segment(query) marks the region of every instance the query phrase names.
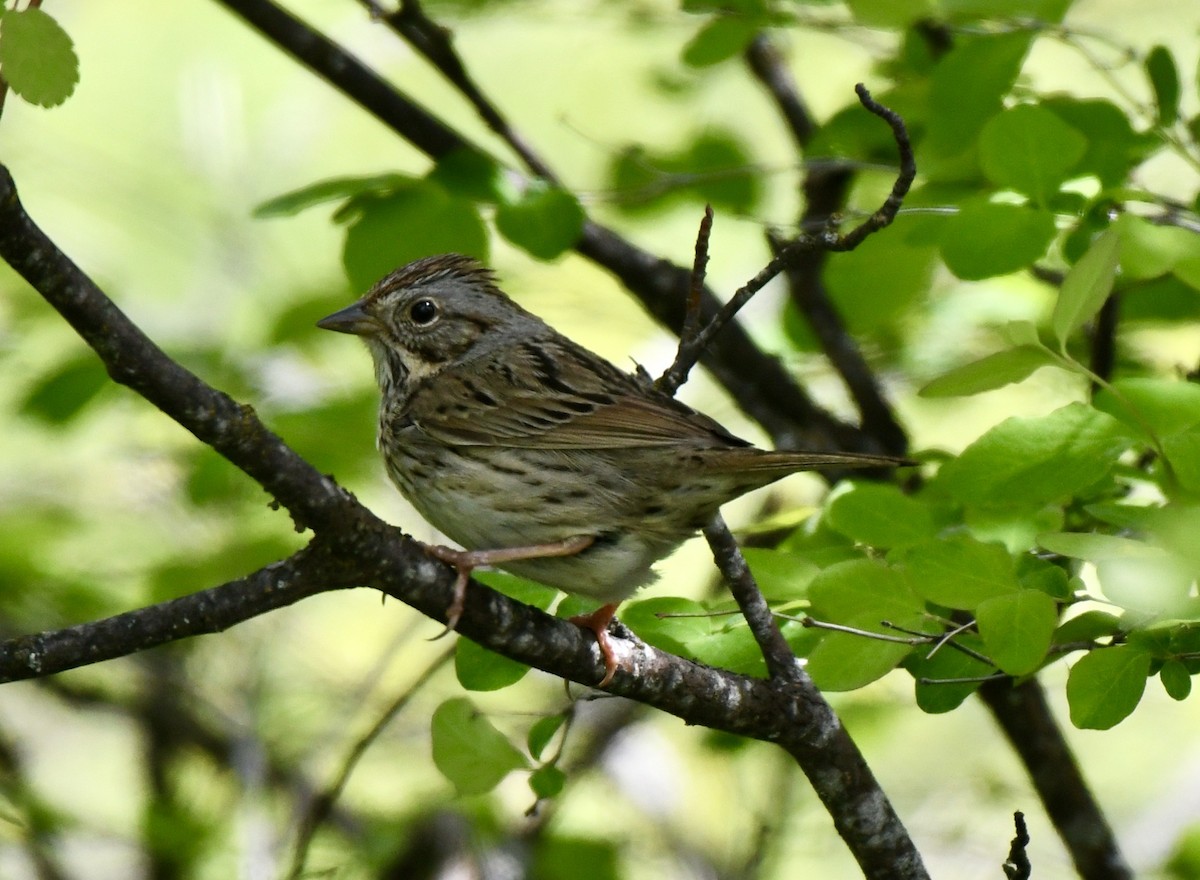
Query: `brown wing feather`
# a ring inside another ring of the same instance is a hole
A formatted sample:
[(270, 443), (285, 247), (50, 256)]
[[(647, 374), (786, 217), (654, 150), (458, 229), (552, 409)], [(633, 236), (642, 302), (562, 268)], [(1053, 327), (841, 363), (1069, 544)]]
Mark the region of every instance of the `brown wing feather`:
[(713, 420), (664, 395), (648, 392), (637, 379), (598, 357), (575, 347), (557, 346), (552, 341), (511, 347), (505, 356), (481, 371), (476, 363), (464, 369), (447, 369), (429, 381), (438, 385), (436, 394), (414, 393), (407, 414), (410, 420), (431, 436), (450, 444), (529, 446), (563, 449), (595, 449), (674, 445), (735, 448), (748, 446)]

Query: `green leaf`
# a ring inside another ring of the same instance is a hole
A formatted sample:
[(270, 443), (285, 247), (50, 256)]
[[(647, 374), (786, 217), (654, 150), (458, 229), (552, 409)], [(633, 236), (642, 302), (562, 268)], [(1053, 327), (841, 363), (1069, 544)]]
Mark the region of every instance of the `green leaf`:
[(976, 622), (988, 656), (1003, 672), (1019, 677), (1034, 672), (1043, 662), (1049, 649), (1058, 619), (1057, 605), (1052, 598), (1040, 591), (1027, 589), (986, 600), (975, 611)]
[(1150, 669), (1151, 658), (1149, 654), (1126, 646), (1095, 649), (1084, 656), (1070, 668), (1066, 689), (1071, 721), (1076, 727), (1084, 729), (1109, 729), (1131, 714), (1141, 699)]
[(343, 252), (343, 263), (353, 289), (365, 291), (376, 281), (394, 269), (420, 257), (449, 252), (461, 253), (486, 260), (488, 252), (487, 230), (474, 204), (467, 200), (449, 195), (440, 186), (422, 181), (384, 197), (363, 199), (356, 205), (357, 217), (347, 229)]
[[(900, 571), (873, 560), (858, 559), (834, 565), (822, 571), (811, 587), (812, 615), (816, 619), (895, 637), (898, 632), (882, 625), (883, 620), (910, 630), (932, 630), (935, 626), (925, 618), (923, 604)], [(824, 690), (834, 691), (855, 689), (879, 678), (900, 663), (913, 650), (911, 645), (840, 632), (827, 632), (809, 654), (807, 668), (815, 683)]]
[(776, 603), (805, 598), (810, 584), (820, 569), (810, 560), (798, 554), (769, 548), (744, 547), (742, 552), (761, 591), (768, 600)]
[(619, 869), (618, 849), (616, 843), (610, 840), (570, 838), (553, 835), (541, 835), (533, 852), (533, 864), (528, 876), (528, 880), (606, 880), (618, 880), (622, 875)]
[[(981, 681), (961, 681), (961, 679), (981, 678), (995, 673), (994, 667), (947, 645), (943, 645), (935, 651), (928, 647), (916, 650), (905, 662), (905, 668), (916, 678), (915, 691), (917, 704), (925, 713), (936, 714), (952, 711), (980, 687)], [(985, 653), (982, 641), (973, 633), (961, 633), (954, 638), (955, 643), (981, 654)]]
[(1002, 387), (1009, 384), (1022, 381), (1041, 367), (1058, 364), (1052, 355), (1041, 347), (1023, 345), (1016, 348), (1000, 351), (954, 369), (928, 383), (918, 391), (920, 396), (928, 398), (963, 396), (972, 395)]
[(1196, 259), (1197, 249), (1197, 234), (1193, 231), (1175, 226), (1151, 223), (1147, 219), (1126, 213), (1119, 218), (1114, 225), (1119, 232), (1121, 241), (1120, 266), (1123, 277), (1132, 280), (1142, 280), (1156, 278), (1172, 271), (1177, 265), (1184, 264), (1186, 268), (1190, 261)]
[(1125, 182), (1132, 170), (1149, 153), (1148, 138), (1139, 135), (1134, 131), (1126, 114), (1112, 102), (1101, 100), (1083, 100), (1067, 97), (1054, 97), (1043, 100), (1041, 106), (1052, 112), (1074, 129), (1084, 135), (1087, 141), (1086, 152), (1077, 164), (1076, 174), (1094, 174), (1104, 186), (1116, 186)]
[[(1072, 589), (1067, 571), (1061, 566), (1028, 552), (1022, 552), (1017, 559), (1017, 577), (1023, 588), (1040, 591), (1052, 599), (1062, 602), (1070, 600), (1072, 596)], [(1027, 549), (1033, 548), (1032, 540)]]
[(749, 152), (735, 133), (710, 129), (701, 133), (688, 145), (675, 152), (653, 153), (641, 147), (630, 147), (620, 152), (609, 167), (609, 186), (617, 196), (616, 207), (634, 213), (661, 210), (680, 201), (710, 202), (715, 209), (743, 215), (752, 211), (762, 196), (761, 175), (754, 169)]
[(900, 642), (884, 641), (842, 632), (828, 632), (808, 655), (806, 668), (813, 681), (822, 691), (837, 692), (858, 689), (880, 678), (898, 666), (913, 650), (912, 646)]
[(1145, 58), (1144, 67), (1155, 96), (1158, 124), (1164, 127), (1171, 127), (1179, 119), (1180, 79), (1178, 69), (1170, 52), (1165, 46), (1156, 45)]
[(21, 412), (53, 425), (61, 425), (78, 416), (82, 411), (109, 382), (108, 375), (99, 360), (89, 351), (61, 364), (54, 372), (38, 381), (30, 390), (20, 405)]
[(472, 578), (489, 587), (511, 598), (544, 611), (548, 610), (561, 593), (556, 589), (509, 573), (496, 570), (484, 571), (477, 570), (472, 573)]
[(22, 10), (5, 10), (0, 21), (0, 74), (15, 93), (30, 103), (48, 108), (61, 104), (72, 94), (79, 80), (79, 62), (71, 39), (54, 18), (40, 8), (29, 8)]
[(475, 148), (467, 147), (455, 150), (440, 158), (427, 176), (427, 180), (440, 186), (448, 193), (477, 202), (496, 203), (501, 200), (505, 187), (503, 169), (495, 159)]
[(830, 254), (823, 276), (830, 297), (852, 333), (858, 335), (869, 333), (888, 327), (910, 314), (911, 308), (927, 296), (937, 264), (937, 252), (932, 246), (915, 246), (904, 241), (898, 236), (872, 236), (851, 252)]
[(935, 0), (847, 0), (847, 6), (856, 22), (866, 27), (902, 29), (916, 21), (931, 18), (935, 13)]
[(760, 677), (766, 674), (765, 662), (760, 648), (749, 628), (740, 618), (727, 617), (723, 619), (737, 621), (727, 624), (725, 628), (689, 642), (690, 653), (701, 663), (749, 676)]
[(565, 785), (566, 779), (565, 773), (553, 765), (545, 765), (538, 768), (530, 775), (529, 782), (530, 788), (538, 799), (549, 799), (557, 796), (562, 790)]
[(1092, 609), (1063, 622), (1057, 629), (1053, 640), (1055, 644), (1063, 644), (1094, 641), (1098, 639), (1109, 638), (1120, 632), (1121, 626), (1120, 618), (1109, 612)]
[(1043, 548), (1059, 555), (1096, 562), (1115, 559), (1146, 560), (1163, 558), (1163, 551), (1144, 542), (1123, 537), (1094, 533), (1059, 532), (1039, 535), (1038, 542)]
[(1116, 418), (1140, 434), (1147, 424), (1160, 439), (1183, 433), (1200, 425), (1200, 385), (1185, 381), (1159, 378), (1133, 377), (1119, 380), (1096, 394), (1092, 404), (1098, 409)]
[(928, 148), (938, 156), (953, 156), (970, 149), (987, 120), (1001, 109), (1003, 96), (1012, 88), (1031, 42), (1031, 34), (1019, 32), (959, 39), (935, 68), (930, 86)]
[(518, 682), (531, 670), (529, 666), (495, 653), (468, 639), (461, 638), (456, 642), (455, 661), (456, 675), (461, 685), (467, 690), (480, 691), (490, 691), (502, 689)]
[(821, 571), (809, 589), (813, 618), (864, 628), (872, 628), (878, 632), (893, 632), (877, 626), (880, 620), (888, 620), (902, 625), (924, 619), (924, 603), (914, 591), (904, 573), (877, 560), (859, 558), (835, 564)]
[(570, 193), (560, 188), (540, 185), (531, 185), (516, 202), (502, 203), (497, 209), (495, 216), (496, 228), (511, 242), (541, 260), (550, 260), (565, 252), (578, 240), (586, 217), (577, 199)]
[(830, 503), (825, 515), (827, 521), (832, 528), (857, 542), (880, 548), (904, 547), (930, 540), (936, 535), (936, 529), (931, 512), (927, 505), (904, 494), (896, 486), (877, 483), (855, 483), (850, 490), (837, 495)]
[(703, 25), (684, 47), (682, 57), (684, 64), (697, 68), (711, 66), (739, 55), (758, 31), (760, 26), (758, 21), (739, 16), (718, 15)]
[(675, 597), (657, 597), (627, 603), (621, 608), (620, 620), (641, 639), (652, 646), (671, 653), (685, 655), (692, 650), (689, 646), (712, 632), (712, 618), (707, 608), (694, 600)]
[(1167, 459), (1171, 464), (1174, 475), (1180, 487), (1190, 492), (1200, 492), (1200, 429), (1194, 428), (1186, 432), (1166, 438), (1162, 441), (1163, 451)]
[(1028, 347), (1041, 348), (1040, 339), (1037, 327), (1032, 321), (1022, 320), (1007, 321), (1003, 328), (1003, 335), (1006, 341), (1016, 347)]
[(1096, 577), (1106, 598), (1119, 607), (1162, 618), (1195, 614), (1195, 601), (1190, 594), (1196, 574), (1180, 558), (1160, 548), (1147, 546), (1150, 555), (1144, 558), (1119, 557), (1102, 559), (1096, 563)]
[(911, 548), (898, 555), (897, 560), (908, 573), (908, 581), (920, 596), (944, 607), (971, 611), (986, 600), (1020, 591), (1013, 559), (1005, 548), (997, 544), (983, 543), (967, 535), (957, 535)]
[(1179, 701), (1186, 699), (1190, 693), (1192, 685), (1192, 677), (1184, 663), (1176, 659), (1166, 660), (1159, 671), (1160, 680), (1165, 690), (1172, 699)]
[(984, 506), (1007, 505), (1026, 510), (1061, 502), (1098, 481), (1109, 473), (1121, 454), (1132, 443), (1128, 431), (1116, 419), (1080, 403), (1072, 403), (1043, 417), (1007, 419), (987, 432), (941, 468), (935, 480), (937, 486), (965, 504)]
[(965, 280), (976, 280), (1011, 273), (1027, 267), (1045, 254), (1056, 233), (1054, 214), (1026, 206), (996, 203), (976, 200), (963, 205), (957, 214), (947, 219), (941, 240), (941, 254), (948, 268), (957, 276)]
[(1063, 345), (1071, 334), (1094, 316), (1111, 293), (1120, 251), (1120, 239), (1115, 230), (1110, 228), (1099, 236), (1089, 249), (1069, 271), (1063, 281), (1053, 313), (1051, 322), (1056, 337)]
[(333, 201), (341, 201), (364, 195), (376, 195), (383, 196), (412, 185), (415, 179), (411, 176), (394, 173), (335, 178), (320, 181), (280, 195), (261, 203), (254, 208), (252, 213), (255, 218), (266, 218), (295, 215), (308, 208)]
[(433, 713), (431, 733), (433, 759), (436, 767), (455, 787), (458, 793), (463, 795), (480, 794), (492, 790), (509, 772), (526, 766), (525, 758), (494, 725), (483, 716), (467, 698), (455, 698), (442, 703)]
[(980, 165), (989, 179), (999, 187), (1012, 189), (1025, 194), (1044, 207), (1086, 152), (1087, 142), (1085, 137), (1049, 110), (1037, 105), (1022, 104), (1003, 111), (990, 119), (981, 131), (979, 149)]
[(567, 715), (562, 713), (539, 719), (531, 728), (527, 737), (527, 747), (532, 757), (536, 760), (540, 760), (544, 750), (567, 720)]

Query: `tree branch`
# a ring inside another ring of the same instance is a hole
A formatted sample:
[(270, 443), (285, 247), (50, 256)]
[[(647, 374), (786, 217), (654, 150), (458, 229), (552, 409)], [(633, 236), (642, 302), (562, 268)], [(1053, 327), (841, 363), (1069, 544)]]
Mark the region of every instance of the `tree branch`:
[(1031, 679), (1017, 686), (1006, 679), (984, 683), (978, 693), (1025, 765), (1040, 799), (1070, 854), (1080, 876), (1086, 880), (1128, 880), (1134, 875), (1124, 860), (1108, 822), (1096, 803), (1062, 734), (1054, 720), (1038, 682)]

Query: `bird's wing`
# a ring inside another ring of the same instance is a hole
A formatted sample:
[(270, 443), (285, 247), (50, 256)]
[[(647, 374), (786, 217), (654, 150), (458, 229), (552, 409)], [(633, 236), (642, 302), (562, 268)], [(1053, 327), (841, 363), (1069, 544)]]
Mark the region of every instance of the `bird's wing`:
[(434, 376), (414, 394), (406, 415), (415, 426), (436, 440), (453, 445), (499, 445), (553, 449), (609, 449), (680, 444), (704, 447), (740, 447), (748, 445), (714, 421), (667, 396), (644, 387), (639, 380), (575, 345), (551, 340), (517, 344), (489, 358), (486, 364), (470, 362)]

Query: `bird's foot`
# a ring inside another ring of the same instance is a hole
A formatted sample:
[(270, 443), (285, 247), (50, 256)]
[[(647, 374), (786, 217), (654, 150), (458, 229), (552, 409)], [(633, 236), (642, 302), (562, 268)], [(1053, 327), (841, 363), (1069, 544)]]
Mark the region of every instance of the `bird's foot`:
[(434, 639), (441, 638), (456, 628), (464, 609), (467, 583), (474, 569), (481, 566), (496, 565), (520, 560), (573, 555), (582, 551), (592, 544), (595, 539), (589, 535), (577, 535), (555, 542), (520, 547), (479, 550), (459, 550), (439, 545), (427, 546), (427, 552), (433, 557), (454, 567), (457, 573), (453, 589), (453, 598), (447, 609), (446, 629)]
[(605, 675), (595, 687), (602, 689), (610, 684), (618, 667), (616, 656), (608, 632), (608, 626), (613, 618), (618, 607), (616, 603), (609, 603), (588, 614), (573, 616), (569, 621), (594, 633), (605, 667)]

